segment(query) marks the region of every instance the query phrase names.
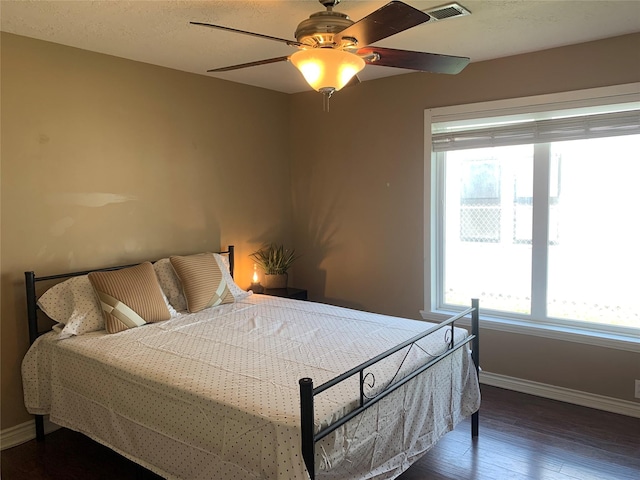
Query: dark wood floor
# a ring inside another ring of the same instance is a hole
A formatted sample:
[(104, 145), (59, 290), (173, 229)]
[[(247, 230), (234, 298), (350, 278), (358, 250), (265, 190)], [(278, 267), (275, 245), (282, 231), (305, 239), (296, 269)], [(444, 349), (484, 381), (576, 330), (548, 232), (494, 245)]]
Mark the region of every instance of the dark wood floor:
[[(465, 422), (449, 433), (428, 453), (398, 479), (407, 480), (640, 480), (640, 419), (617, 415), (491, 387), (482, 386), (483, 399), (479, 439), (471, 441), (469, 421)], [(33, 441), (1, 452), (0, 459), (2, 480), (62, 480), (155, 479), (159, 478), (120, 456), (79, 434), (65, 429), (61, 429), (48, 435), (44, 444)]]

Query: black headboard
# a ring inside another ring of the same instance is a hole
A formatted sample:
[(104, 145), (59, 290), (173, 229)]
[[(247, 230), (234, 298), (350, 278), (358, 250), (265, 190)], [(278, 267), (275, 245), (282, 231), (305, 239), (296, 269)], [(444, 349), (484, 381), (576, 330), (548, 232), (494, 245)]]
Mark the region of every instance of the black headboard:
[[(36, 287), (36, 282), (64, 279), (79, 276), (86, 275), (89, 273), (99, 271), (112, 271), (137, 265), (139, 264), (129, 264), (83, 271), (37, 277), (33, 271), (29, 271), (25, 272), (25, 280), (29, 334), (31, 344), (42, 334), (46, 332), (39, 332), (37, 311), (40, 309), (37, 304)], [(234, 246), (230, 245), (227, 250), (218, 252), (219, 254), (228, 255), (230, 273), (233, 278), (234, 272)]]
[[(139, 264), (130, 264), (83, 271), (37, 277), (33, 271), (29, 271), (25, 272), (25, 284), (26, 290), (29, 336), (31, 345), (42, 334), (47, 332), (39, 332), (38, 317), (37, 313), (39, 309), (37, 304), (36, 287), (37, 282), (70, 278), (85, 275), (92, 272), (99, 271), (111, 271), (138, 265)], [(41, 415), (35, 415), (36, 437), (39, 441), (44, 441), (44, 417)], [(233, 278), (234, 271), (234, 246), (230, 245), (226, 251), (221, 251), (216, 253), (228, 255), (230, 273)]]

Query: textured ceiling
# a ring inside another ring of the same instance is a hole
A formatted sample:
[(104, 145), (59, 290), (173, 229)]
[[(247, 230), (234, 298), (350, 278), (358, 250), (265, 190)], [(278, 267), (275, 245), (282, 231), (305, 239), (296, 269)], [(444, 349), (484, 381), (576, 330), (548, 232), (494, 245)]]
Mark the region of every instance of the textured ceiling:
[[(189, 25), (189, 21), (213, 23), (292, 40), (297, 24), (313, 13), (325, 9), (315, 0), (231, 0), (187, 1), (55, 0), (1, 0), (0, 5), (1, 30), (8, 32), (184, 71), (208, 75), (288, 93), (310, 89), (292, 65), (284, 62), (217, 74), (206, 74), (206, 69), (289, 55), (296, 50), (281, 43), (238, 34)], [(460, 0), (459, 3), (471, 11), (472, 15), (424, 24), (383, 40), (377, 44), (386, 47), (470, 57), (473, 62), (610, 37), (640, 31), (640, 0), (542, 0)], [(347, 13), (354, 22), (386, 4), (388, 0), (344, 0), (335, 10)], [(406, 70), (368, 65), (359, 75), (361, 81), (406, 73)], [(425, 10), (448, 3), (446, 1), (405, 0), (409, 5)], [(637, 59), (630, 59), (630, 68), (638, 68)]]

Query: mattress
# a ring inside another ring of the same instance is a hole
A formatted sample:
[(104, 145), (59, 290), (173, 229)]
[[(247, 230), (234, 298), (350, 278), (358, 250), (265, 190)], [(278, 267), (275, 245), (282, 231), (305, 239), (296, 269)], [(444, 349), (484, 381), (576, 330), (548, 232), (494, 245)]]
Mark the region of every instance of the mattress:
[[(242, 300), (115, 334), (100, 332), (59, 340), (53, 331), (40, 337), (29, 350), (22, 364), (25, 404), (29, 413), (48, 415), (53, 423), (79, 431), (168, 479), (263, 479), (284, 480), (309, 478), (300, 451), (300, 412), (298, 379), (310, 376), (316, 386), (432, 326), (428, 323), (369, 313), (322, 304), (254, 294)], [(319, 442), (316, 448), (317, 479), (394, 479), (465, 417), (478, 410), (480, 399), (476, 374), (467, 348), (461, 348)], [(445, 349), (452, 330), (444, 328), (368, 370), (366, 394), (370, 395)], [(355, 377), (315, 397), (315, 428), (324, 427), (357, 405), (359, 388)], [(467, 336), (465, 328), (453, 330), (455, 342)]]

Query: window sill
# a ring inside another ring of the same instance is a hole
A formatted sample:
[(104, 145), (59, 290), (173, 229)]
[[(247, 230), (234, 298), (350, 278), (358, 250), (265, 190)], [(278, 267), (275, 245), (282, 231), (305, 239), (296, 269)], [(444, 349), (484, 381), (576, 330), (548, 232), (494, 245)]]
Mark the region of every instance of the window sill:
[[(558, 325), (546, 324), (540, 324), (518, 319), (512, 319), (480, 315), (480, 328), (525, 335), (530, 335), (583, 344), (603, 347), (640, 353), (640, 336), (601, 332)], [(420, 313), (423, 319), (435, 322), (442, 322), (458, 312), (438, 311), (429, 311), (421, 310)], [(462, 318), (456, 322), (457, 325), (470, 326), (470, 319)]]

